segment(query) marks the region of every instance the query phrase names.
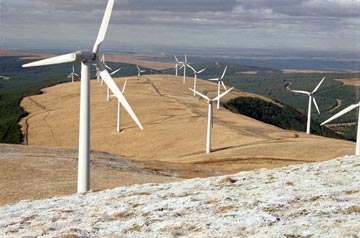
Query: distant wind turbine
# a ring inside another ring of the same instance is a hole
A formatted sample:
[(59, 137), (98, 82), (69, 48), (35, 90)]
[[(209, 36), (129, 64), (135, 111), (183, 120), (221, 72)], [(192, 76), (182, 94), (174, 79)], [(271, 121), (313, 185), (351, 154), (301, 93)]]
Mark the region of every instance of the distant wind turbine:
[[(108, 85), (107, 88), (107, 96), (106, 100), (109, 101), (110, 99), (110, 89)], [(110, 75), (114, 75), (115, 74), (121, 70), (121, 68), (118, 68), (118, 69), (110, 73)]]
[(138, 72), (138, 77), (139, 77), (142, 75), (140, 74), (146, 72), (146, 70), (141, 70), (139, 66), (140, 65), (136, 65)]
[(208, 117), (207, 132), (206, 151), (206, 153), (210, 153), (211, 151), (211, 131), (213, 119), (213, 102), (219, 100), (233, 89), (233, 87), (228, 90), (224, 92), (218, 96), (213, 99), (211, 99), (205, 95), (198, 92), (190, 88), (189, 89), (194, 92), (198, 95), (207, 100), (208, 104)]
[(72, 80), (72, 84), (74, 82), (74, 78), (75, 76), (78, 77), (80, 76), (75, 72), (74, 66), (72, 66), (72, 73), (70, 73), (67, 77), (67, 78), (71, 78)]
[[(227, 90), (227, 89), (223, 81), (223, 79), (227, 70), (227, 66), (226, 66), (223, 72), (221, 77), (219, 78), (208, 79), (211, 81), (217, 81), (218, 87), (218, 93), (217, 95), (219, 96), (221, 91), (220, 90), (220, 84), (222, 85), (225, 90)], [(220, 97), (217, 102), (217, 110), (219, 110), (220, 106)]]
[(174, 55), (175, 61), (175, 75), (178, 76), (178, 66), (179, 64), (183, 64), (183, 62), (180, 62), (176, 56), (177, 55)]
[(186, 80), (186, 67), (190, 66), (189, 65), (187, 61), (187, 57), (185, 53), (184, 62), (178, 62), (183, 65), (179, 68), (182, 69), (183, 67), (184, 71), (183, 82), (184, 84)]
[(81, 76), (80, 109), (79, 134), (78, 182), (77, 192), (81, 193), (89, 191), (90, 187), (90, 109), (90, 68), (92, 63), (96, 62), (101, 77), (111, 89), (132, 118), (141, 129), (143, 128), (140, 122), (125, 98), (119, 89), (104, 65), (101, 61), (98, 53), (101, 45), (103, 43), (108, 28), (114, 3), (114, 0), (108, 0), (107, 6), (105, 12), (97, 38), (92, 51), (80, 51), (43, 60), (38, 61), (23, 65), (23, 67), (31, 67), (76, 62), (81, 62)]
[(196, 93), (195, 94), (197, 83), (197, 75), (201, 73), (206, 70), (205, 68), (198, 71), (197, 71), (190, 65), (188, 65), (191, 70), (193, 71), (194, 75), (194, 89), (193, 87), (194, 93), (194, 97)]
[(356, 150), (355, 155), (360, 155), (360, 101), (359, 103), (351, 105), (334, 115), (327, 120), (322, 123), (321, 122), (321, 127), (322, 126), (345, 114), (357, 108), (359, 108), (358, 121), (357, 126), (357, 135), (356, 146)]
[(320, 114), (320, 110), (319, 109), (316, 101), (314, 96), (318, 89), (325, 79), (325, 77), (322, 78), (322, 79), (315, 88), (312, 92), (297, 90), (289, 90), (292, 92), (301, 94), (305, 94), (305, 95), (309, 96), (308, 109), (308, 113), (307, 124), (306, 133), (309, 134), (310, 134), (311, 118), (311, 113), (312, 103), (314, 104), (317, 110), (318, 114)]
[[(118, 106), (117, 121), (117, 132), (119, 133), (121, 130), (121, 103), (119, 99), (118, 101)], [(123, 86), (122, 93), (124, 94), (127, 82), (127, 79), (126, 79)]]

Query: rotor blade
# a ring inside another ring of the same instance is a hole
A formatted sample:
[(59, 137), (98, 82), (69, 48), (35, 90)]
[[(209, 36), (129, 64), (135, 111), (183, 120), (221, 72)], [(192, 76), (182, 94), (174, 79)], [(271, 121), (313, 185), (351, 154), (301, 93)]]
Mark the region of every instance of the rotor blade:
[(72, 67), (72, 72), (74, 73), (75, 72), (74, 65)]
[(221, 79), (219, 78), (214, 78), (210, 79), (207, 80), (211, 81), (219, 81)]
[(194, 90), (190, 88), (188, 89), (194, 92), (194, 93), (209, 101), (210, 101), (210, 98), (203, 94), (199, 93), (199, 92)]
[(122, 69), (120, 68), (110, 73), (112, 75), (113, 75), (120, 71)]
[(50, 58), (37, 61), (22, 65), (24, 66), (22, 67), (33, 67), (49, 65), (66, 63), (73, 62), (77, 61), (76, 60), (76, 54), (74, 53), (69, 53), (71, 54), (67, 54)]
[(174, 55), (175, 61), (178, 62), (179, 62), (177, 57), (175, 56), (177, 55)]
[(186, 65), (195, 73), (197, 73), (195, 69), (190, 65)]
[(310, 92), (298, 90), (290, 90), (290, 91), (295, 93), (304, 94), (309, 96), (310, 94)]
[(227, 89), (223, 81), (221, 79), (221, 83), (224, 89), (227, 90)]
[(123, 86), (122, 93), (124, 93), (126, 87), (127, 81), (127, 77), (126, 79)]
[(201, 69), (201, 70), (196, 73), (199, 74), (205, 71), (207, 69), (205, 68), (203, 69)]
[(235, 88), (233, 87), (228, 90), (224, 92), (215, 98), (214, 97), (213, 101), (217, 101), (218, 100), (224, 96), (228, 93), (233, 89)]
[(185, 65), (187, 62), (187, 57), (185, 53)]
[(327, 120), (320, 124), (322, 125), (326, 124), (335, 119), (343, 115), (360, 106), (360, 103), (356, 104), (351, 105), (343, 110), (334, 115)]
[(136, 66), (139, 72), (140, 71), (141, 71), (138, 65), (136, 65)]
[(319, 115), (320, 113), (320, 111), (316, 101), (315, 97), (313, 97), (313, 102), (318, 112)]
[(180, 70), (185, 66), (183, 65), (178, 69)]
[(107, 65), (103, 62), (106, 68), (110, 70), (112, 70), (112, 68)]
[(221, 77), (222, 80), (223, 78), (224, 77), (227, 70), (227, 66), (226, 66)]
[(146, 72), (146, 70), (140, 70), (141, 74), (142, 73)]
[(317, 92), (317, 91), (322, 83), (325, 79), (325, 77), (322, 78), (322, 79), (316, 87), (312, 92), (313, 93)]
[(98, 65), (100, 70), (100, 73), (101, 77), (109, 87), (114, 94), (123, 106), (128, 113), (142, 131), (143, 129), (143, 128), (141, 124), (136, 115), (119, 89), (109, 73), (106, 69), (102, 62), (98, 61)]
[(97, 53), (99, 49), (102, 42), (104, 41), (109, 24), (114, 4), (114, 0), (108, 0), (107, 6), (105, 11), (101, 25), (99, 31), (95, 44), (94, 43), (93, 53)]
[(77, 73), (74, 73), (75, 76), (80, 77)]

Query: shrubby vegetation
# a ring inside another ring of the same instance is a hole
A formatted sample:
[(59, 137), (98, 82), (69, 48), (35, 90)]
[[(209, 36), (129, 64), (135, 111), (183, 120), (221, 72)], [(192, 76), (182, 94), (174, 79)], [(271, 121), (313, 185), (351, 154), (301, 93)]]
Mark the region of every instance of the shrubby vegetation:
[[(289, 130), (306, 131), (307, 116), (295, 109), (289, 106), (282, 104), (279, 106), (271, 102), (268, 102), (258, 98), (248, 97), (238, 97), (233, 99), (232, 99), (225, 104), (225, 107), (233, 112), (242, 114), (253, 118), (278, 127)], [(318, 121), (312, 120), (311, 129), (311, 133), (324, 136), (336, 138), (343, 138), (337, 134), (333, 131), (325, 127), (320, 127)]]

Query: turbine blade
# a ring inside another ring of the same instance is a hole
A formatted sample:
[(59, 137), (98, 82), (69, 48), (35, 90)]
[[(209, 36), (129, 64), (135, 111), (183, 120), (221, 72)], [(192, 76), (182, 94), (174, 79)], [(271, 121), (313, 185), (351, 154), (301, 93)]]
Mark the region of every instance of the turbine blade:
[(310, 96), (310, 92), (298, 90), (290, 90), (290, 91), (295, 93), (304, 94)]
[(228, 93), (233, 89), (235, 88), (233, 87), (228, 90), (224, 92), (212, 100), (215, 101), (216, 101), (220, 99)]
[(141, 71), (138, 65), (136, 65), (136, 66), (139, 72), (140, 71)]
[(320, 113), (320, 111), (316, 101), (315, 97), (313, 97), (313, 102), (318, 112), (319, 115)]
[(184, 62), (186, 65), (187, 61), (187, 57), (185, 53), (185, 62)]
[(110, 70), (111, 70), (113, 69), (104, 63), (105, 67)]
[(146, 72), (146, 70), (140, 70), (141, 74), (142, 73)]
[(178, 69), (180, 70), (185, 66), (183, 65)]
[(74, 53), (69, 53), (71, 54), (67, 54), (50, 58), (37, 61), (22, 65), (24, 66), (22, 67), (33, 67), (49, 65), (60, 64), (64, 63), (75, 62), (76, 60), (76, 54)]
[(77, 73), (74, 73), (75, 76), (80, 77)]
[(222, 78), (224, 77), (227, 70), (227, 66), (226, 66), (220, 79), (224, 79)]
[(126, 87), (127, 81), (127, 77), (126, 79), (123, 86), (122, 93), (124, 93)]
[(179, 62), (177, 57), (175, 56), (177, 55), (174, 55), (175, 61), (178, 63)]
[(351, 105), (343, 110), (334, 115), (327, 120), (320, 124), (322, 125), (326, 124), (335, 119), (343, 115), (360, 106), (360, 103), (356, 104)]
[(221, 79), (221, 83), (224, 89), (227, 90), (227, 89), (223, 81)]
[(100, 73), (101, 77), (109, 87), (114, 94), (134, 121), (142, 131), (143, 129), (143, 128), (141, 124), (136, 115), (118, 87), (114, 81), (102, 62), (98, 61), (98, 66), (100, 70)]
[(201, 70), (196, 73), (199, 74), (205, 71), (207, 69), (205, 68), (203, 69), (201, 69)]
[(122, 69), (120, 68), (116, 70), (109, 74), (113, 75), (120, 71)]
[(194, 92), (194, 93), (209, 101), (210, 101), (210, 98), (203, 94), (190, 88), (188, 89)]
[(186, 65), (195, 73), (197, 73), (195, 69), (190, 65)]
[(322, 79), (316, 87), (312, 92), (313, 93), (317, 92), (317, 90), (318, 90), (320, 86), (323, 82), (325, 79), (325, 77), (322, 78)]
[(219, 78), (214, 78), (210, 79), (207, 80), (211, 81), (219, 81), (221, 79)]
[(95, 44), (94, 43), (93, 53), (97, 53), (101, 45), (105, 38), (106, 34), (109, 24), (114, 4), (114, 0), (108, 0), (107, 6), (105, 11), (101, 25), (99, 31)]

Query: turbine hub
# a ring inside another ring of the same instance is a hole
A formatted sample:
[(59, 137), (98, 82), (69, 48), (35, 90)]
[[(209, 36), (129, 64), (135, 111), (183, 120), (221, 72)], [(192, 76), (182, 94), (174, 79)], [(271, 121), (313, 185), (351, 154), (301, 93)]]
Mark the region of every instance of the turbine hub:
[(95, 61), (97, 56), (96, 55), (95, 53), (88, 51), (84, 52), (82, 51), (79, 51), (75, 52), (76, 57), (76, 61), (79, 62), (89, 63), (90, 62)]

